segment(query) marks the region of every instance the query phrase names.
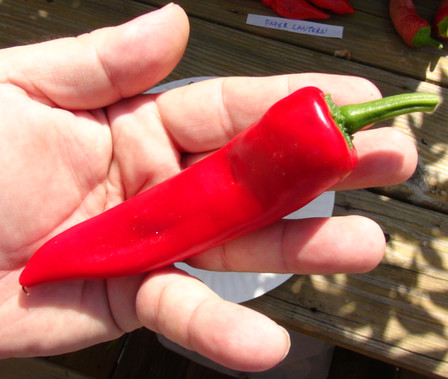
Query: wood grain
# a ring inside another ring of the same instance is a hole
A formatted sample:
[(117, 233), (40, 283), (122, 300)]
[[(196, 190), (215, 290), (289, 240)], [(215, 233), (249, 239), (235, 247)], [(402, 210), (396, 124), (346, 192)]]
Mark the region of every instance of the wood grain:
[[(414, 49), (406, 46), (395, 31), (389, 17), (387, 1), (376, 1), (352, 0), (351, 3), (356, 11), (354, 15), (331, 15), (330, 19), (321, 22), (345, 27), (343, 39), (320, 38), (246, 25), (246, 18), (248, 13), (277, 16), (273, 11), (266, 7), (258, 0), (230, 0), (226, 1), (214, 0), (199, 2), (192, 0), (181, 0), (177, 3), (183, 6), (191, 16), (252, 33), (296, 46), (305, 47), (314, 51), (332, 55), (339, 50), (349, 50), (352, 60), (367, 66), (380, 68), (385, 70), (417, 79), (440, 83), (444, 86), (448, 84), (446, 67), (447, 67), (446, 52), (429, 47)], [(423, 1), (415, 1), (420, 15), (431, 20), (439, 2), (435, 0)], [(169, 2), (165, 0), (141, 0), (148, 4), (160, 6)]]
[(40, 378), (53, 379), (63, 378), (70, 379), (92, 379), (94, 378), (89, 376), (55, 363), (52, 363), (40, 358), (31, 358), (27, 359), (12, 359), (0, 360), (0, 378), (5, 379), (13, 378), (30, 379), (42, 379)]

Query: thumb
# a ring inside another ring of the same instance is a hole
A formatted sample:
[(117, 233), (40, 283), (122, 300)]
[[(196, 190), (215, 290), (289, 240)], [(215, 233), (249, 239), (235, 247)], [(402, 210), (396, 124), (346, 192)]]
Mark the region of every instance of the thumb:
[(64, 38), (33, 45), (16, 47), (0, 50), (0, 83), (10, 83), (21, 88), (34, 98), (51, 105), (71, 109), (91, 109), (106, 106), (122, 98), (136, 95), (160, 81), (172, 71), (182, 57), (188, 40), (189, 28), (187, 16), (179, 6), (170, 4), (158, 10), (147, 14), (119, 26), (99, 29), (75, 38)]

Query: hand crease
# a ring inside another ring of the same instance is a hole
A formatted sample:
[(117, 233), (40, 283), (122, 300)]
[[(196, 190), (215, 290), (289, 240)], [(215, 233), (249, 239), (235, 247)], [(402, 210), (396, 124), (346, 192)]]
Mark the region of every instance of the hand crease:
[(113, 324), (120, 334), (122, 334), (126, 333), (126, 331), (122, 326), (121, 328), (120, 324), (116, 318), (112, 308), (110, 298), (111, 294), (109, 288), (107, 279), (105, 280), (104, 281), (104, 289), (106, 293), (105, 298), (106, 303), (107, 301), (107, 308), (109, 311), (110, 318)]
[(195, 326), (195, 320), (201, 312), (203, 307), (210, 303), (213, 300), (209, 298), (203, 298), (197, 305), (194, 309), (189, 319), (186, 337), (186, 347), (191, 350), (198, 352), (199, 352), (199, 348), (198, 350), (193, 341), (195, 340), (194, 335), (196, 334), (195, 331), (194, 324)]
[(221, 105), (219, 108), (219, 115), (220, 123), (224, 132), (226, 136), (227, 140), (231, 140), (237, 133), (237, 129), (236, 131), (235, 126), (230, 113), (229, 108), (226, 103), (225, 88), (226, 79), (223, 79), (221, 83), (220, 99), (219, 104)]
[(94, 53), (96, 58), (107, 78), (113, 90), (117, 95), (119, 99), (121, 99), (125, 96), (123, 96), (120, 88), (117, 84), (113, 79), (113, 75), (112, 75), (106, 62), (102, 57), (103, 56), (99, 53), (96, 45), (93, 45), (93, 47)]

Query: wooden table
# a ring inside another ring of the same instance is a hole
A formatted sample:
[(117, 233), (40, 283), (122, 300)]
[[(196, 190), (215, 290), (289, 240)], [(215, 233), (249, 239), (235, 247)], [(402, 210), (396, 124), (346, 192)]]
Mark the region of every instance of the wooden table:
[[(337, 193), (335, 215), (360, 214), (376, 220), (382, 227), (388, 239), (386, 255), (381, 265), (370, 273), (361, 275), (295, 276), (283, 285), (260, 298), (246, 304), (268, 315), (283, 325), (321, 338), (330, 342), (426, 375), (448, 377), (448, 193), (448, 106), (444, 101), (434, 114), (404, 116), (394, 119), (393, 125), (407, 133), (416, 143), (420, 156), (418, 168), (413, 177), (405, 183), (395, 186)], [(441, 51), (431, 48), (412, 49), (405, 46), (394, 30), (388, 16), (388, 1), (351, 0), (357, 13), (349, 16), (332, 16), (326, 23), (345, 27), (342, 39), (316, 37), (246, 25), (248, 13), (275, 16), (258, 0), (178, 0), (190, 16), (191, 38), (184, 58), (167, 80), (196, 76), (265, 75), (311, 71), (364, 76), (371, 80), (387, 95), (409, 91), (421, 91), (437, 93), (447, 100), (448, 71), (447, 46)], [(117, 24), (167, 3), (163, 0), (122, 1), (118, 0), (73, 1), (3, 0), (0, 4), (0, 47), (30, 43), (61, 36), (75, 35), (103, 26)], [(430, 20), (438, 4), (435, 0), (416, 0), (421, 15)]]

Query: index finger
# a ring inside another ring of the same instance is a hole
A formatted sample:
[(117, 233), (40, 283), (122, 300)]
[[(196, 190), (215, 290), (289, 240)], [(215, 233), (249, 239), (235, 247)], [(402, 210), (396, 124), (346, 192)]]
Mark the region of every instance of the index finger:
[(326, 93), (330, 93), (337, 104), (357, 103), (376, 99), (381, 97), (380, 93), (374, 84), (367, 80), (359, 77), (308, 73), (300, 74), (265, 77), (261, 78), (239, 77), (219, 78), (193, 84), (162, 93), (156, 100), (158, 111), (165, 127), (181, 150), (193, 153), (208, 151), (219, 148), (241, 131), (261, 117), (272, 104), (300, 88), (312, 85), (318, 87)]

